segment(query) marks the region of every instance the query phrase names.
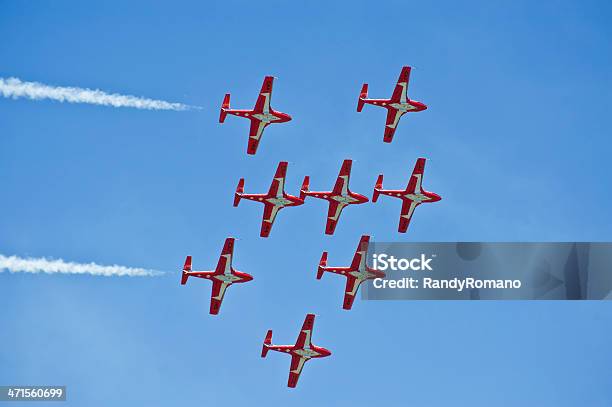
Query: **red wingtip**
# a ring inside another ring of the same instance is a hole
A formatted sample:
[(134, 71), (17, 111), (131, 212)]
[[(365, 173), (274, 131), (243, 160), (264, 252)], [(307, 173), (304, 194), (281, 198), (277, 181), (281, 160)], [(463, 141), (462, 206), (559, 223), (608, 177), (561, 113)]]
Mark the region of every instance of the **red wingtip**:
[(360, 239), (359, 246), (357, 250), (362, 251), (360, 250), (364, 250), (367, 251), (370, 239), (370, 236), (368, 235), (362, 235)]
[(209, 313), (212, 315), (218, 315), (220, 310), (221, 303), (222, 302), (214, 299), (211, 299), (210, 308)]
[(274, 178), (278, 179), (279, 178), (285, 178), (286, 176), (287, 169), (288, 165), (288, 162), (286, 161), (280, 161), (278, 165), (275, 173)]
[(273, 83), (275, 78), (276, 77), (270, 76), (265, 76), (262, 85), (260, 92), (261, 93), (268, 93), (272, 92)]
[(342, 165), (340, 169), (339, 176), (346, 175), (350, 175), (352, 167), (352, 164), (353, 160), (351, 159), (345, 159), (342, 164)]
[(389, 128), (390, 127), (385, 127), (383, 139), (384, 144), (385, 143), (391, 143), (393, 140), (395, 129)]
[(410, 75), (411, 69), (411, 67), (409, 66), (403, 66), (399, 77), (398, 82), (402, 81), (400, 82), (408, 81)]
[(426, 163), (427, 159), (424, 157), (419, 157), (416, 162), (414, 167), (413, 172), (418, 172), (422, 173), (424, 170)]
[(269, 237), (271, 230), (271, 224), (268, 222), (262, 222), (262, 226), (260, 232), (260, 237), (265, 238)]
[(250, 155), (254, 155), (256, 154), (259, 142), (256, 140), (252, 138), (249, 138), (247, 146), (247, 154)]

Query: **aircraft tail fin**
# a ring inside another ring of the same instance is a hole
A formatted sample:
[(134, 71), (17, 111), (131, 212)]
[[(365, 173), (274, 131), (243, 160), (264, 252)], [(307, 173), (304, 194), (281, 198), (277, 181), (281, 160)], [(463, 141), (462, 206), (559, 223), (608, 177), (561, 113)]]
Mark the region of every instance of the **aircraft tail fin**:
[(272, 337), (272, 330), (268, 330), (262, 347), (261, 357), (264, 358), (265, 358), (269, 350), (269, 346), (271, 345)]
[(189, 275), (190, 274), (186, 274), (192, 270), (192, 256), (187, 256), (184, 265), (182, 273), (181, 282), (182, 285), (185, 285), (188, 279)]
[(231, 109), (230, 108), (230, 94), (225, 94), (222, 104), (220, 112), (219, 122), (222, 123), (224, 122), (227, 115), (227, 110)]
[(317, 272), (317, 279), (321, 279), (325, 270), (323, 269), (327, 266), (327, 262), (328, 252), (324, 251), (322, 255), (320, 260)]
[(300, 190), (300, 199), (304, 200), (306, 196), (306, 192), (310, 191), (309, 190), (309, 184), (310, 180), (309, 176), (305, 176)]
[(376, 202), (383, 187), (383, 174), (380, 174), (377, 179), (376, 184), (374, 188), (374, 194), (373, 192), (372, 202)]
[(361, 112), (363, 108), (365, 100), (368, 96), (368, 84), (363, 84), (358, 101), (357, 112)]
[(234, 199), (233, 206), (237, 207), (240, 201), (242, 195), (244, 191), (244, 185), (245, 181), (244, 178), (241, 178), (237, 186)]

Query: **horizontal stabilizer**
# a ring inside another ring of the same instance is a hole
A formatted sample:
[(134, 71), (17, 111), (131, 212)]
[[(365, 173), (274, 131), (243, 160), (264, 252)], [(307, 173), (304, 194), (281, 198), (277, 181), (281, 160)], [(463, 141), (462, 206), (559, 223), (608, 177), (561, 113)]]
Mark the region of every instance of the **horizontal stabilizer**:
[(372, 202), (376, 202), (379, 196), (380, 190), (382, 190), (383, 186), (383, 174), (380, 174), (377, 179), (373, 195)]
[(261, 357), (266, 357), (267, 354), (269, 349), (269, 345), (271, 345), (272, 337), (272, 330), (268, 330), (266, 336), (264, 340), (264, 343), (262, 348)]
[(321, 279), (325, 270), (323, 269), (327, 266), (327, 262), (328, 252), (324, 251), (322, 255), (320, 260), (317, 272), (317, 279)]
[(368, 97), (368, 84), (363, 84), (358, 101), (357, 112), (361, 112), (363, 108), (364, 104), (364, 100)]
[(230, 108), (230, 94), (226, 94), (224, 97), (221, 108), (220, 112), (219, 123), (223, 123), (227, 115), (227, 110), (231, 109)]
[(245, 181), (244, 178), (241, 178), (237, 186), (234, 199), (233, 206), (237, 207), (240, 201), (242, 195), (244, 191), (244, 185)]
[(182, 285), (186, 284), (189, 274), (186, 273), (192, 271), (192, 256), (187, 256), (185, 262), (183, 269), (181, 280)]
[(310, 180), (309, 176), (305, 176), (300, 190), (300, 199), (304, 200), (306, 196), (306, 194), (309, 190), (309, 184)]

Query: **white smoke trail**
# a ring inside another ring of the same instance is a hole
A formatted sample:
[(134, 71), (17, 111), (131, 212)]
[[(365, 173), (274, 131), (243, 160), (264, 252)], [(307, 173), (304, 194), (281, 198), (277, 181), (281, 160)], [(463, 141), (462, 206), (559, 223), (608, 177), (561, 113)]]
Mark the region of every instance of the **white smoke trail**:
[(134, 268), (117, 265), (107, 266), (99, 265), (95, 263), (82, 263), (66, 262), (61, 259), (31, 258), (22, 258), (15, 256), (5, 256), (0, 254), (0, 273), (6, 270), (12, 273), (22, 272), (29, 273), (41, 273), (52, 274), (56, 273), (67, 274), (84, 274), (100, 276), (155, 276), (163, 274), (162, 272), (140, 268)]
[(139, 109), (154, 110), (169, 110), (182, 111), (197, 107), (182, 104), (127, 95), (115, 94), (109, 94), (100, 90), (95, 90), (84, 88), (51, 86), (36, 82), (23, 82), (16, 78), (0, 78), (0, 95), (6, 98), (26, 98), (34, 100), (51, 99), (59, 102), (91, 104), (118, 107), (130, 107)]

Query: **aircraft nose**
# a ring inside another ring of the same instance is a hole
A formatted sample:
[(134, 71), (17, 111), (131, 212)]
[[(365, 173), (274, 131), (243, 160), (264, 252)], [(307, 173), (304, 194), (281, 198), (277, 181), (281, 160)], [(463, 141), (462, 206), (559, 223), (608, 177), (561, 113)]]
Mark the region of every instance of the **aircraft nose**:
[(428, 108), (427, 105), (426, 105), (422, 103), (421, 104), (421, 109), (422, 111), (427, 109)]
[(292, 117), (288, 114), (284, 113), (286, 114), (284, 114), (286, 121), (291, 121), (292, 119)]
[(441, 196), (437, 195), (439, 194), (432, 193), (433, 197), (433, 201), (436, 202), (441, 200), (442, 199)]
[(330, 356), (332, 354), (331, 351), (330, 351), (327, 349), (323, 349), (324, 351), (325, 356)]

